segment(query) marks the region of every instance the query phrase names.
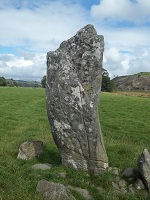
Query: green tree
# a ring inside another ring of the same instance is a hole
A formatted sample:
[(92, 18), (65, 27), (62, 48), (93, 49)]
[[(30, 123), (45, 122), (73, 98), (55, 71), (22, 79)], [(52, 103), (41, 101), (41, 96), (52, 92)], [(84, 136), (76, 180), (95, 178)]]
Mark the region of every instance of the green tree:
[(0, 86), (7, 86), (7, 82), (5, 78), (4, 77), (0, 77)]
[(43, 76), (42, 81), (41, 79), (41, 84), (44, 89), (46, 86), (46, 76)]
[(110, 92), (114, 91), (113, 90), (113, 82), (114, 81), (110, 80), (109, 74), (107, 70), (103, 69), (102, 76), (102, 84), (101, 91)]
[(13, 85), (16, 87), (18, 87), (18, 85), (16, 81), (13, 81)]
[(11, 78), (12, 79), (7, 80), (7, 85), (10, 87), (18, 87), (18, 85), (16, 81)]

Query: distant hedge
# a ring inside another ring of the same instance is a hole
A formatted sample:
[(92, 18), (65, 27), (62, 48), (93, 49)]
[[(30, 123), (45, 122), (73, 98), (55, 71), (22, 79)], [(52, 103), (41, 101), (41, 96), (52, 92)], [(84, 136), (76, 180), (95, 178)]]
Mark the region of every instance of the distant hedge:
[(7, 86), (7, 82), (5, 78), (4, 77), (0, 77), (0, 86)]

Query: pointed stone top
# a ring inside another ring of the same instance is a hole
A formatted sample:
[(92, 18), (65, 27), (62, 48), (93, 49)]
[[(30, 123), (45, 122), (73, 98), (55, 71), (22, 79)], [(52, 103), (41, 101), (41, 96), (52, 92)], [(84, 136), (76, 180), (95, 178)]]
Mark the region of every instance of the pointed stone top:
[(98, 36), (97, 32), (93, 25), (89, 24), (79, 30), (76, 35), (77, 36), (81, 38), (89, 38), (87, 39), (91, 38), (91, 39)]
[(92, 49), (95, 44), (98, 43), (100, 44), (102, 51), (104, 48), (104, 37), (102, 35), (98, 35), (96, 30), (93, 25), (89, 24), (85, 26), (78, 31), (75, 36), (71, 37), (69, 40), (65, 41), (63, 41), (60, 45), (59, 49), (66, 49), (66, 46), (70, 51), (70, 49), (74, 49), (72, 48), (77, 45), (77, 47), (81, 49), (81, 48), (83, 49), (87, 48), (85, 49)]
[(89, 24), (80, 29), (77, 33), (86, 32), (91, 32), (91, 31), (96, 33), (97, 34), (96, 30), (92, 24)]

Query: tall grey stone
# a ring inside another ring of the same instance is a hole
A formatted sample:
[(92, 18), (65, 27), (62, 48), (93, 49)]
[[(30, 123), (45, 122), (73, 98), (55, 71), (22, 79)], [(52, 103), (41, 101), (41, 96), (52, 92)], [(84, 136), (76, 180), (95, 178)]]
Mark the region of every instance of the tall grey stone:
[(47, 53), (47, 81), (46, 85), (47, 107), (48, 116), (54, 140), (60, 152), (62, 160), (62, 164), (76, 169), (80, 169), (95, 173), (99, 173), (108, 167), (108, 160), (105, 149), (99, 120), (98, 109), (101, 88), (102, 74), (102, 65), (104, 45), (104, 40), (103, 36), (97, 34), (95, 29), (92, 25), (88, 25), (78, 31), (76, 35), (68, 40), (61, 43), (60, 47), (55, 51), (51, 51)]

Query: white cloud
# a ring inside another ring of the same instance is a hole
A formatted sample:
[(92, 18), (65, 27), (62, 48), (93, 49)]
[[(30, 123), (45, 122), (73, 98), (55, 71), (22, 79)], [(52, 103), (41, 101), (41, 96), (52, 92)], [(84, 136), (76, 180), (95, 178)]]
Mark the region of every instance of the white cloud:
[[(46, 52), (58, 48), (61, 42), (71, 37), (81, 28), (87, 24), (90, 23), (94, 24), (98, 34), (104, 35), (105, 40), (104, 67), (107, 69), (111, 76), (118, 75), (130, 74), (142, 71), (150, 71), (149, 55), (150, 49), (150, 38), (149, 40), (150, 28), (146, 23), (150, 22), (150, 0), (137, 0), (137, 3), (133, 3), (129, 0), (101, 0), (99, 5), (93, 5), (91, 9), (91, 13), (79, 5), (79, 0), (70, 1), (68, 0), (58, 0), (54, 1), (44, 0), (33, 0), (32, 2), (28, 0), (1, 0), (0, 9), (0, 45), (7, 46), (12, 46), (17, 49), (18, 55), (10, 54), (0, 54), (0, 75), (8, 78), (40, 80), (46, 73)], [(133, 26), (124, 26), (124, 22), (128, 22), (135, 25)], [(13, 5), (17, 5), (19, 9), (18, 9)]]
[(132, 54), (128, 53), (123, 53), (118, 50), (120, 49), (113, 48), (107, 49), (104, 55), (105, 58), (104, 67), (106, 69), (107, 69), (112, 79), (115, 76), (129, 75), (141, 72), (149, 72), (150, 70), (150, 53), (146, 50), (145, 50), (139, 45), (135, 47), (133, 52)]
[[(104, 66), (108, 71), (111, 77), (112, 78), (117, 75), (126, 75), (133, 74), (138, 72), (145, 71), (149, 72), (150, 70), (150, 65), (148, 56), (145, 56), (144, 59), (147, 64), (146, 65), (140, 61), (137, 65), (137, 61), (139, 60), (139, 54), (142, 52), (138, 53), (137, 50), (137, 46), (141, 47), (143, 52), (150, 52), (150, 41), (149, 37), (150, 29), (149, 27), (141, 26), (128, 27), (104, 26), (101, 22), (101, 26), (96, 20), (95, 25), (96, 28), (98, 33), (104, 35), (105, 42), (104, 61)], [(132, 61), (135, 64), (131, 64), (131, 59)]]
[(118, 51), (120, 50), (115, 47), (111, 47), (113, 48), (106, 49), (104, 55), (104, 59), (105, 57), (103, 67), (108, 70), (110, 76), (112, 79), (114, 75), (120, 75), (120, 72), (123, 72), (124, 73), (126, 69), (126, 67), (124, 63), (126, 59), (127, 59), (125, 55)]
[(148, 52), (147, 50), (143, 50), (141, 46), (137, 45), (139, 46), (136, 46), (134, 50), (135, 54), (130, 60), (129, 62), (129, 66), (127, 72), (128, 74), (132, 74), (140, 72), (146, 72), (150, 71), (150, 51)]
[[(83, 8), (77, 4), (66, 1), (49, 1), (43, 0), (42, 3), (38, 0), (33, 2), (36, 7), (30, 6), (30, 2), (24, 0), (22, 1), (0, 0), (3, 1), (0, 7), (0, 45), (5, 46), (12, 46), (17, 48), (19, 55), (15, 55), (11, 54), (0, 55), (0, 76), (3, 76), (7, 78), (22, 79), (29, 79), (40, 80), (46, 73), (46, 52), (58, 48), (61, 42), (69, 38), (73, 35), (82, 27), (87, 24), (86, 18), (87, 14), (84, 8)], [(20, 8), (16, 10), (16, 4)], [(40, 53), (30, 53), (32, 52), (42, 52)], [(25, 47), (26, 51), (23, 50)]]
[(122, 57), (119, 53), (118, 49), (116, 48), (110, 48), (106, 53), (107, 59), (111, 60), (113, 62), (117, 63), (121, 62), (122, 58)]
[(99, 5), (93, 5), (91, 9), (91, 15), (95, 18), (99, 19), (100, 20), (104, 20), (112, 22), (114, 20), (118, 22), (119, 21), (126, 21), (136, 23), (144, 23), (149, 21), (150, 23), (150, 1), (146, 0), (138, 0), (134, 3), (130, 0), (101, 0)]
[(20, 57), (15, 57), (15, 59), (10, 61), (7, 61), (6, 64), (9, 68), (10, 67), (14, 66), (18, 68), (21, 68), (33, 65), (33, 61), (29, 60), (25, 60), (24, 58)]
[[(46, 74), (46, 61), (45, 54), (41, 53), (31, 53), (32, 57), (29, 54), (29, 52), (23, 52), (22, 50), (22, 54), (19, 55), (21, 56), (17, 56), (12, 54), (0, 55), (0, 76), (4, 76), (6, 78), (10, 78), (28, 80), (36, 80), (40, 81), (42, 77)], [(26, 53), (27, 54), (29, 59), (27, 59)], [(6, 62), (6, 58), (8, 58), (7, 60)]]
[(113, 47), (115, 46), (120, 49), (128, 50), (129, 51), (133, 51), (133, 48), (137, 45), (141, 45), (145, 47), (145, 48), (150, 47), (149, 38), (150, 29), (146, 27), (127, 27), (123, 28), (105, 27), (99, 28), (98, 24), (96, 27), (97, 27), (98, 33), (103, 34), (105, 39), (106, 47), (106, 49), (108, 45)]
[(3, 8), (0, 12), (0, 25), (1, 29), (0, 38), (0, 45), (19, 45), (23, 46), (26, 45), (33, 50), (44, 51), (55, 49), (59, 44), (60, 42), (69, 37), (73, 34), (80, 28), (86, 24), (85, 20), (86, 11), (76, 4), (63, 3), (62, 1), (51, 1), (46, 4), (40, 4), (42, 6), (31, 9), (24, 7), (20, 9), (16, 9), (15, 7), (11, 6)]
[(114, 74), (115, 73), (117, 72), (115, 71), (122, 70), (123, 70), (123, 65), (122, 67), (121, 62), (124, 58), (122, 54), (121, 54), (117, 48), (113, 47), (114, 48), (111, 48), (105, 51), (104, 55), (105, 59), (104, 64), (104, 68), (107, 69), (110, 74), (111, 78)]

